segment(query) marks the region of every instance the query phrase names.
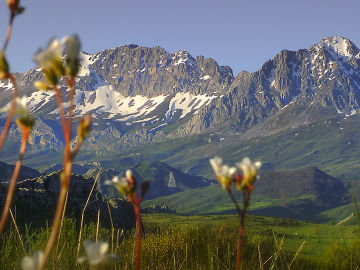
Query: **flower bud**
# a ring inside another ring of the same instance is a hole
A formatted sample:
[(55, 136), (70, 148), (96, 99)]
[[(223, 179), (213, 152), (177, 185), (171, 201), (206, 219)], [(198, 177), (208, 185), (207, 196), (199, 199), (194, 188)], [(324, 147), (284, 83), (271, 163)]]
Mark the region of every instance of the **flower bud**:
[(9, 66), (5, 56), (5, 54), (1, 49), (0, 52), (0, 79), (4, 79), (8, 78), (9, 74)]
[(25, 115), (17, 119), (16, 120), (17, 125), (22, 129), (32, 129), (34, 125), (35, 121), (35, 119), (34, 118), (29, 116), (30, 115)]
[(18, 0), (7, 0), (7, 4), (10, 10), (15, 10), (18, 6), (20, 1)]
[(248, 158), (244, 158), (242, 162), (236, 164), (236, 165), (242, 172), (241, 182), (239, 180), (236, 186), (236, 187), (241, 190), (248, 190), (248, 191), (253, 189), (253, 184), (255, 183), (257, 176), (257, 172), (258, 170), (261, 166), (261, 162), (258, 161), (254, 163)]
[(131, 191), (131, 186), (130, 188), (128, 181), (127, 182), (126, 178), (120, 178), (117, 176), (116, 176), (111, 179), (113, 180), (108, 180), (103, 184), (107, 185), (111, 185), (115, 187), (119, 193), (120, 193), (125, 196), (129, 195)]
[(78, 136), (81, 140), (85, 138), (89, 135), (91, 127), (91, 117), (87, 114), (82, 118), (78, 127), (78, 132), (77, 130)]
[(45, 91), (50, 89), (50, 85), (45, 82), (41, 81), (36, 81), (35, 80), (34, 85), (37, 89), (41, 91)]
[(56, 85), (58, 82), (58, 77), (65, 75), (65, 70), (64, 66), (62, 62), (61, 46), (60, 42), (56, 39), (52, 39), (49, 44), (46, 50), (40, 50), (34, 55), (33, 60), (41, 67), (45, 77), (48, 82), (52, 85)]
[(66, 55), (66, 74), (72, 78), (76, 77), (77, 73), (78, 73), (80, 64), (79, 57), (79, 56), (81, 45), (80, 41), (77, 35), (71, 35), (73, 36), (65, 37), (62, 41), (62, 42), (65, 46), (64, 51)]
[(13, 14), (17, 15), (22, 13), (25, 9), (24, 7), (19, 6), (20, 0), (7, 0), (7, 4), (9, 9), (10, 9)]
[(53, 71), (55, 70), (47, 69), (43, 69), (43, 73), (46, 80), (52, 85), (57, 85), (57, 84), (59, 80), (59, 79), (55, 72)]
[(126, 178), (127, 179), (131, 179), (133, 175), (131, 170), (129, 169), (127, 169), (125, 174)]

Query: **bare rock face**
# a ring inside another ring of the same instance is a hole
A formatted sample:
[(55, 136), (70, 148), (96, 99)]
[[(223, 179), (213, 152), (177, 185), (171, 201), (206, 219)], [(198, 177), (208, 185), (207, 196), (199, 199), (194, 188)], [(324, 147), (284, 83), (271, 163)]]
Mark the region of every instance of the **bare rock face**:
[[(234, 76), (230, 67), (218, 65), (215, 60), (201, 56), (193, 57), (188, 51), (168, 52), (158, 46), (151, 48), (134, 45), (128, 45), (105, 50), (94, 54), (82, 53), (81, 68), (75, 86), (76, 97), (74, 112), (76, 120), (87, 113), (91, 115), (93, 121), (92, 132), (82, 147), (96, 156), (108, 152), (116, 153), (128, 147), (181, 138), (190, 135), (208, 132), (246, 133), (249, 129), (253, 129), (253, 137), (269, 134), (273, 131), (283, 129), (295, 122), (309, 124), (315, 116), (318, 120), (333, 114), (355, 115), (360, 109), (360, 51), (350, 40), (337, 36), (325, 38), (308, 48), (295, 51), (283, 50), (272, 59), (266, 61), (258, 71), (251, 73), (244, 71)], [(38, 119), (29, 141), (29, 154), (61, 152), (63, 139), (55, 97), (53, 91), (39, 92), (34, 89), (33, 82), (42, 77), (40, 68), (35, 68), (27, 72), (16, 74), (20, 95), (27, 95), (27, 102), (32, 114)], [(20, 139), (20, 134), (15, 126), (9, 129), (8, 142), (4, 147), (7, 153), (16, 153)], [(11, 84), (7, 80), (0, 82), (0, 108), (4, 107), (12, 97)], [(62, 80), (59, 88), (66, 98), (67, 87)], [(6, 159), (7, 155), (0, 153), (0, 159)], [(0, 128), (4, 120), (1, 114)], [(300, 114), (302, 119), (295, 119)], [(266, 124), (266, 129), (260, 126)]]
[[(60, 172), (55, 172), (35, 178), (22, 180), (19, 181), (16, 189), (13, 208), (16, 213), (17, 221), (21, 224), (30, 222), (36, 225), (44, 225), (47, 220), (51, 224), (56, 206), (60, 186), (59, 177)], [(90, 198), (90, 200), (85, 212), (85, 222), (96, 222), (98, 209), (100, 209), (100, 219), (102, 226), (109, 227), (111, 226), (109, 211), (111, 212), (112, 221), (115, 228), (132, 228), (135, 224), (135, 219), (133, 209), (131, 204), (125, 200), (119, 199), (106, 200), (96, 188), (95, 188)], [(72, 175), (71, 180), (66, 211), (67, 215), (75, 217), (78, 223), (80, 220), (82, 211), (95, 179), (86, 179), (78, 175)], [(0, 185), (0, 202), (3, 206), (6, 196), (6, 192), (7, 188), (5, 184)]]

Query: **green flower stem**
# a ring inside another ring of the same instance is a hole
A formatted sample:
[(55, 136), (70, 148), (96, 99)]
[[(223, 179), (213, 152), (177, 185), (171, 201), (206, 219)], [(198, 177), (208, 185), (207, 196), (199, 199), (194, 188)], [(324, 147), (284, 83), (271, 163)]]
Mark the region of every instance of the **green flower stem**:
[(12, 201), (17, 181), (18, 176), (20, 172), (23, 157), (26, 151), (27, 142), (30, 134), (30, 129), (26, 128), (22, 129), (22, 140), (21, 144), (19, 157), (16, 163), (15, 167), (10, 183), (4, 207), (0, 221), (0, 235), (1, 235), (7, 219), (8, 217), (9, 211)]

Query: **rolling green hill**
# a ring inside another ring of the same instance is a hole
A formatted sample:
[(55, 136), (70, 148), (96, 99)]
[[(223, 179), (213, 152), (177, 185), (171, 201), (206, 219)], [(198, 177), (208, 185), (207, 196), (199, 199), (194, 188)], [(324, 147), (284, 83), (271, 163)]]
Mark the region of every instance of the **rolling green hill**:
[[(261, 171), (260, 178), (255, 185), (255, 189), (252, 195), (251, 200), (250, 212), (261, 215), (288, 217), (306, 219), (310, 219), (315, 215), (321, 212), (344, 204), (350, 200), (348, 192), (340, 180), (328, 175), (315, 167), (305, 167), (305, 168), (289, 171), (278, 172), (272, 171)], [(218, 184), (205, 187), (197, 188), (162, 197), (144, 202), (144, 207), (148, 207), (152, 205), (165, 205), (181, 214), (216, 214), (234, 212), (234, 206), (227, 194)], [(241, 201), (241, 192), (234, 191), (236, 199)]]

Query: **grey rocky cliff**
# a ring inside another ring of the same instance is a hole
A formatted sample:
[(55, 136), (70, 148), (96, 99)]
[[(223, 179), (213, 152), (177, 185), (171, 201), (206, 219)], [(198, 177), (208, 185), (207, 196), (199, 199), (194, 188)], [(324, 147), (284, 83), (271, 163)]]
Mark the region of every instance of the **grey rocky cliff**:
[(101, 75), (103, 79), (111, 84), (115, 90), (125, 96), (133, 96), (140, 95), (150, 97), (161, 95), (166, 95), (178, 92), (187, 92), (195, 94), (209, 94), (221, 91), (224, 92), (230, 85), (233, 79), (232, 68), (219, 66), (213, 59), (204, 59), (204, 57), (197, 57), (195, 60), (189, 53), (184, 50), (174, 53), (168, 53), (162, 48), (158, 47), (150, 48), (133, 45), (125, 46), (103, 51), (92, 56), (93, 59), (100, 59), (95, 61), (89, 68), (97, 71)]
[(223, 127), (225, 122), (227, 127), (236, 131), (244, 131), (281, 111), (297, 102), (307, 104), (307, 107), (318, 106), (332, 108), (333, 112), (344, 112), (349, 114), (360, 108), (360, 58), (359, 49), (350, 41), (341, 37), (330, 37), (307, 49), (303, 49), (296, 51), (283, 50), (273, 59), (266, 62), (258, 71), (253, 73), (241, 72), (233, 82), (229, 91), (220, 99), (215, 100), (208, 106), (201, 109), (183, 128), (189, 132), (200, 132), (205, 129), (215, 127)]

